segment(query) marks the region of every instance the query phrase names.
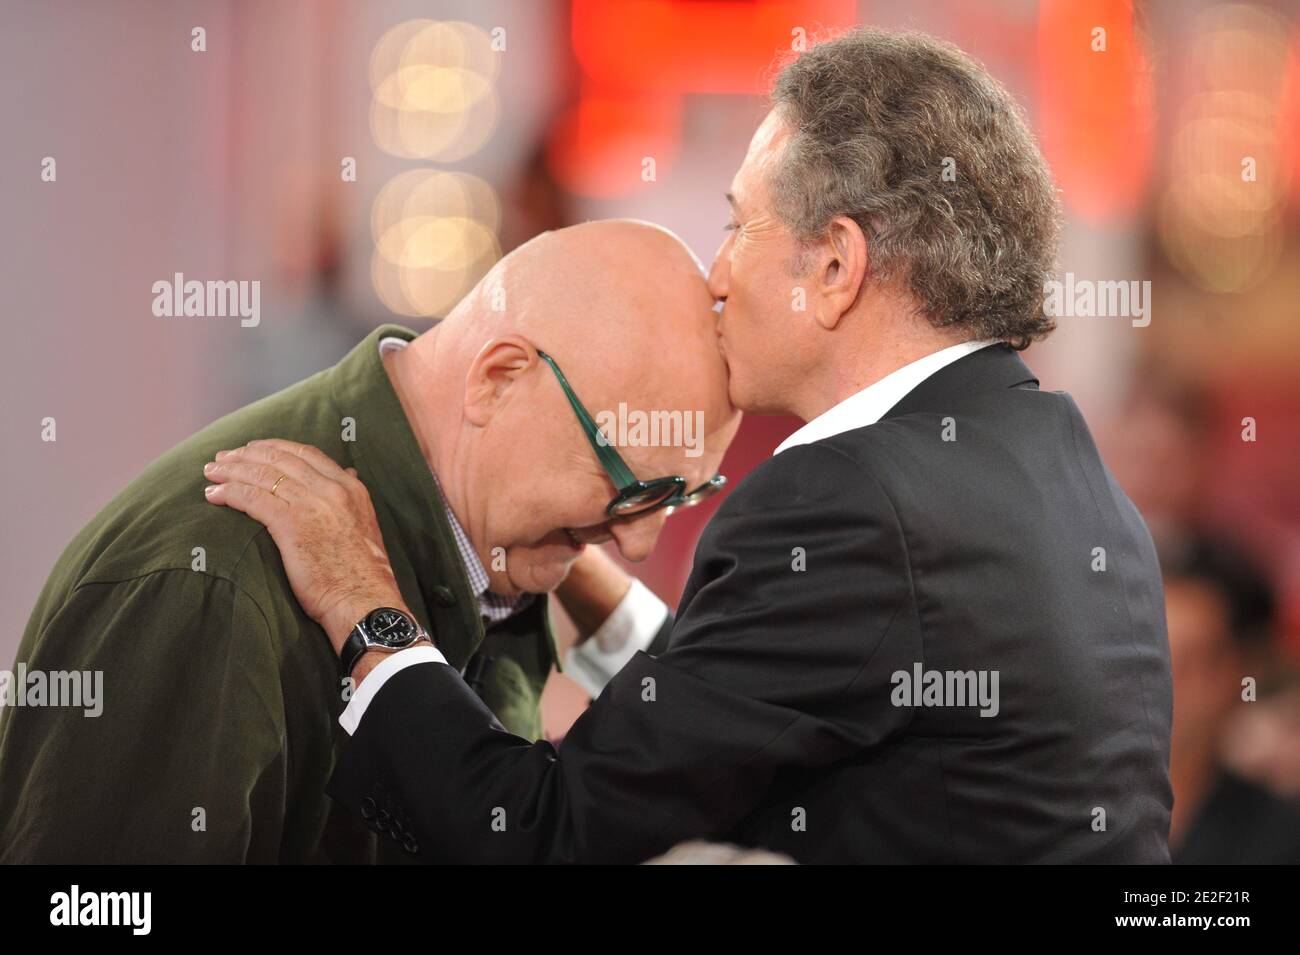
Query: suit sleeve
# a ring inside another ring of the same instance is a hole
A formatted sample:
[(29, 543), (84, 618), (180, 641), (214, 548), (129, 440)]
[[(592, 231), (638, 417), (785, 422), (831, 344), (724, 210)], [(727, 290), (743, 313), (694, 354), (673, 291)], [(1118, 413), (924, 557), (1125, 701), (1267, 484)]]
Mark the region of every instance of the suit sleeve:
[(645, 652), (653, 656), (657, 656), (663, 653), (667, 648), (675, 621), (675, 615), (670, 613), (664, 620), (656, 634)]
[(659, 658), (639, 652), (572, 727), (558, 751), (546, 742), (531, 744), (504, 731), (450, 667), (430, 663), (407, 668), (381, 688), (343, 753), (329, 793), (360, 812), (389, 805), (412, 833), (426, 861), (525, 862), (641, 862), (688, 838), (723, 838), (762, 801), (778, 772), (826, 765), (879, 745), (904, 728), (911, 712), (889, 705), (889, 674), (919, 659), (914, 626), (900, 626), (900, 616), (915, 613), (904, 543), (889, 499), (870, 475), (839, 451), (813, 445), (787, 450), (757, 470), (725, 503), (706, 530), (666, 651)]
[[(251, 600), (229, 582), (186, 570), (168, 570), (121, 582), (85, 584), (75, 590), (38, 636), (25, 662), (28, 672), (78, 674), (87, 690), (80, 705), (11, 707), (0, 742), (0, 861), (51, 863), (219, 862), (276, 861), (285, 802), (284, 715), (276, 657), (264, 617)], [(96, 680), (100, 688), (97, 704), (88, 704)]]

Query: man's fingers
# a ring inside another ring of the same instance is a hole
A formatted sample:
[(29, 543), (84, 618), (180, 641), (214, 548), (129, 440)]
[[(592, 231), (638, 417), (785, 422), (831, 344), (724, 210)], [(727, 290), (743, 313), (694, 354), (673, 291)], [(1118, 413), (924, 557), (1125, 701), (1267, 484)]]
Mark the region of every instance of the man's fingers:
[(258, 439), (250, 442), (246, 447), (250, 449), (273, 449), (293, 456), (305, 462), (322, 475), (334, 481), (343, 482), (347, 476), (346, 471), (330, 457), (319, 449), (311, 445), (280, 439)]
[(209, 502), (227, 506), (244, 513), (268, 527), (281, 516), (289, 506), (287, 502), (256, 486), (237, 482), (212, 485), (205, 489), (205, 496)]
[[(224, 461), (219, 463), (211, 463), (204, 468), (204, 476), (215, 484), (224, 484), (235, 483), (253, 486), (265, 491), (280, 499), (292, 502), (297, 499), (303, 486), (293, 477), (278, 469), (279, 464), (261, 464), (249, 462)], [(320, 481), (319, 475), (314, 475), (314, 480)]]
[[(269, 490), (273, 483), (282, 475), (292, 478), (305, 487), (319, 489), (323, 483), (322, 474), (301, 457), (294, 454), (285, 447), (277, 447), (268, 443), (256, 443), (221, 453), (217, 460), (204, 468), (204, 475), (214, 481), (231, 477)], [(261, 472), (245, 470), (246, 467), (261, 468)]]

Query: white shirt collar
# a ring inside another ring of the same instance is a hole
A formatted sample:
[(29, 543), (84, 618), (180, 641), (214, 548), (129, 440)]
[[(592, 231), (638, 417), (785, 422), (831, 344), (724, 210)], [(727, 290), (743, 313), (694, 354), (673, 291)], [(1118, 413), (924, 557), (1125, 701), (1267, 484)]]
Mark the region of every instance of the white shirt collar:
[(927, 355), (900, 368), (840, 402), (807, 423), (784, 440), (774, 451), (774, 455), (795, 446), (816, 442), (844, 432), (876, 423), (895, 405), (924, 381), (943, 368), (976, 351), (996, 343), (992, 341), (968, 341)]

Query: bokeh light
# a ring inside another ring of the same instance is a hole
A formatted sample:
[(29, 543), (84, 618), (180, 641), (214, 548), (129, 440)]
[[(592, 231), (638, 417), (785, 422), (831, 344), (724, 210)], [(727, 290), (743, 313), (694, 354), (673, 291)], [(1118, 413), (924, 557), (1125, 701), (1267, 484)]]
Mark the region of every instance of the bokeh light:
[[(468, 23), (415, 20), (395, 26), (379, 39), (370, 58), (371, 105), (369, 122), (376, 145), (390, 154), (408, 159), (453, 163), (475, 154), (494, 133), (500, 109), (495, 84), (499, 64), (487, 32)], [(436, 317), (445, 314), (499, 258), (500, 203), (493, 189), (484, 181), (469, 174), (421, 167), (397, 175), (383, 187), (372, 205), (371, 228), (374, 245), (371, 267), (372, 285), (383, 304), (396, 314), (413, 317)]]
[(1239, 292), (1253, 287), (1273, 270), (1283, 250), (1283, 214), (1292, 171), (1278, 121), (1282, 108), (1289, 62), (1287, 23), (1273, 11), (1257, 6), (1234, 4), (1209, 8), (1200, 15), (1193, 33), (1191, 61), (1195, 63), (1196, 87), (1179, 114), (1172, 140), (1168, 181), (1160, 200), (1158, 224), (1161, 243), (1173, 264), (1199, 287), (1212, 292)]
[(489, 36), (480, 28), (467, 23), (420, 20), (402, 23), (389, 31), (377, 42), (371, 57), (370, 78), (373, 95), (370, 111), (370, 126), (375, 142), (385, 151), (403, 158), (456, 162), (473, 154), (494, 134), (500, 110), (495, 81), (498, 64)]
[(371, 273), (376, 292), (385, 305), (397, 314), (415, 317), (441, 316), (471, 288), (501, 255), (497, 235), (500, 219), (500, 202), (494, 190), (484, 181), (466, 173), (418, 168), (398, 175), (383, 187), (372, 206), (371, 229), (375, 245)]

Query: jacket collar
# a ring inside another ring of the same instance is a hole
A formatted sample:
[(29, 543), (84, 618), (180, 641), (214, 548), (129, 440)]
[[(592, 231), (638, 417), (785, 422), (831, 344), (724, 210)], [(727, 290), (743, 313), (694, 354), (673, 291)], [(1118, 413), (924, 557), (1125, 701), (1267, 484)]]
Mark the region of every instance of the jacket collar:
[(974, 394), (1023, 386), (1038, 388), (1038, 379), (1010, 346), (1000, 343), (976, 351), (946, 366), (921, 382), (885, 413), (882, 421), (908, 414), (922, 412), (947, 412)]
[(354, 419), (351, 453), (358, 475), (370, 493), (401, 593), (415, 611), (423, 612), (426, 623), (449, 663), (461, 670), (482, 639), (484, 633), (476, 599), (471, 590), (435, 481), (384, 367), (379, 351), (379, 339), (392, 336), (410, 341), (417, 333), (398, 325), (383, 325), (372, 332), (328, 372), (339, 417)]
[(924, 381), (948, 365), (993, 343), (986, 341), (968, 341), (936, 351), (897, 369), (850, 396), (814, 418), (786, 438), (774, 451), (774, 455), (795, 446), (812, 443), (851, 430), (877, 423), (892, 407)]

